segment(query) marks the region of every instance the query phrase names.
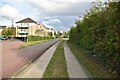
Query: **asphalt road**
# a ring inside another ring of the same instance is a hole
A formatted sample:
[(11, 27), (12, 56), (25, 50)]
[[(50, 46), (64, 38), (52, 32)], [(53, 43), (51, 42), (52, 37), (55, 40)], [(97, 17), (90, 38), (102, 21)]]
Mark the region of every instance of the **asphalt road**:
[(12, 41), (14, 42), (6, 41), (2, 42), (2, 77), (4, 78), (8, 78), (10, 77), (17, 71), (21, 68), (27, 63), (31, 60), (43, 53), (45, 51), (56, 42), (60, 40), (57, 39), (56, 39), (46, 42), (41, 43), (34, 45), (24, 48), (20, 49), (18, 48), (23, 44), (24, 44), (23, 42), (19, 41)]

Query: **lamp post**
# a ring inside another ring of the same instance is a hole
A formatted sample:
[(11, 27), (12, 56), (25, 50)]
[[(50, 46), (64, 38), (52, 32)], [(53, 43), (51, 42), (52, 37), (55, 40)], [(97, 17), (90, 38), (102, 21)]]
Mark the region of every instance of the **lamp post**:
[(14, 22), (12, 18), (12, 27), (14, 27)]
[[(12, 26), (11, 27), (14, 27), (14, 22), (12, 18)], [(11, 35), (11, 40), (13, 39), (14, 36), (14, 34)], [(12, 32), (13, 33), (13, 32)]]

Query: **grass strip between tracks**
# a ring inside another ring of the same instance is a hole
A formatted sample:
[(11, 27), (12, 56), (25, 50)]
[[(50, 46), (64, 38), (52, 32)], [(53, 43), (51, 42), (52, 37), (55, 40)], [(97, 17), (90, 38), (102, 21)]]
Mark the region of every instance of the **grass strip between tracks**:
[(68, 78), (68, 74), (67, 69), (65, 57), (63, 45), (63, 40), (56, 49), (56, 50), (53, 55), (49, 63), (47, 68), (46, 69), (45, 74), (44, 72), (43, 78)]

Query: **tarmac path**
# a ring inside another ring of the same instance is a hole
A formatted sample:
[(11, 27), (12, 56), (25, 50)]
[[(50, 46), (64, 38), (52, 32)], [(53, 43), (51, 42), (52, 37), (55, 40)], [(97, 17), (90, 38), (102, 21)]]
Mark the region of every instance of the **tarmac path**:
[(50, 60), (52, 57), (54, 53), (54, 52), (59, 44), (61, 42), (58, 42), (56, 43), (46, 51), (44, 52), (42, 56), (38, 57), (35, 61), (30, 64), (22, 70), (21, 70), (12, 77), (13, 78), (43, 78), (43, 75), (50, 61)]
[(8, 78), (10, 77), (20, 69), (26, 64), (30, 61), (34, 59), (36, 57), (40, 55), (53, 45), (55, 43), (59, 41), (59, 39), (55, 39), (53, 40), (49, 40), (51, 41), (44, 42), (34, 45), (30, 46), (25, 48), (19, 49), (22, 44), (24, 44), (23, 42), (19, 41), (12, 41), (14, 42), (10, 41), (12, 42), (8, 41), (3, 41), (2, 44), (2, 78)]

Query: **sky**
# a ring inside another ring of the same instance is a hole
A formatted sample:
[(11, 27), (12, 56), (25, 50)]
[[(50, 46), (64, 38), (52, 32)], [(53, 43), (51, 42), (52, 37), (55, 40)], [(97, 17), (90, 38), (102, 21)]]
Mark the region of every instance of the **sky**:
[(92, 5), (91, 3), (96, 0), (1, 0), (0, 3), (0, 25), (12, 26), (12, 18), (14, 21), (14, 23), (23, 19), (29, 17), (34, 20), (41, 24), (41, 23), (45, 25), (47, 27), (52, 28), (57, 31), (65, 31), (70, 29), (72, 25), (74, 25), (75, 20), (80, 16), (83, 16), (86, 12), (87, 9), (88, 11), (91, 7)]

